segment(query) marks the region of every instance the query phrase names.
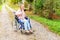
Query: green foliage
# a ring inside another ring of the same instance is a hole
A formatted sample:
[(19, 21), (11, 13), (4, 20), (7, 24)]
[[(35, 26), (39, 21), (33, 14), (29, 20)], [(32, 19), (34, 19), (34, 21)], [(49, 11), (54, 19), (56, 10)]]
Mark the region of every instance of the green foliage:
[(17, 2), (17, 0), (12, 0), (10, 1), (12, 4), (16, 4)]
[(28, 2), (26, 0), (24, 4), (25, 8), (28, 8)]
[(35, 2), (35, 8), (38, 9), (42, 9), (43, 5), (43, 0), (39, 0)]
[[(48, 18), (46, 17), (50, 18), (51, 17), (52, 18), (53, 13), (58, 14), (56, 15), (60, 15), (60, 11), (59, 13), (60, 9), (60, 0), (37, 0), (34, 2), (35, 8), (34, 6), (35, 9), (34, 10), (35, 14), (43, 15), (41, 16)], [(47, 11), (46, 12), (46, 10), (47, 10)]]
[(8, 2), (10, 4), (17, 4), (21, 2), (23, 0), (9, 0), (5, 1)]
[(43, 6), (44, 0), (36, 0), (34, 3), (35, 7), (35, 11), (36, 13), (43, 9)]
[(0, 6), (2, 4), (2, 0), (0, 0)]
[(60, 0), (55, 0), (54, 3), (54, 8), (52, 9), (54, 9), (56, 14), (60, 16)]
[(2, 5), (0, 5), (0, 12), (2, 8)]
[(34, 1), (32, 0), (25, 0), (29, 3), (32, 3)]

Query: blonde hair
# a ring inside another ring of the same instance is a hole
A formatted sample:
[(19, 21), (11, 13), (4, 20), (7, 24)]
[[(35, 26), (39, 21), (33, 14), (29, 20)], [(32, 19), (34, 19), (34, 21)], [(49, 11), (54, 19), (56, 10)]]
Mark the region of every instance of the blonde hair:
[(24, 8), (24, 4), (20, 4), (20, 10), (23, 6)]
[(20, 7), (25, 4), (21, 3), (20, 6)]

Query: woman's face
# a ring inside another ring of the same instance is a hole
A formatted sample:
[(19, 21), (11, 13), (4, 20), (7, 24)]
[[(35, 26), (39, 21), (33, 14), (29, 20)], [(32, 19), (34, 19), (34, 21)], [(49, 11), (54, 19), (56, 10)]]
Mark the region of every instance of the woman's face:
[(24, 5), (21, 5), (21, 10), (24, 10)]

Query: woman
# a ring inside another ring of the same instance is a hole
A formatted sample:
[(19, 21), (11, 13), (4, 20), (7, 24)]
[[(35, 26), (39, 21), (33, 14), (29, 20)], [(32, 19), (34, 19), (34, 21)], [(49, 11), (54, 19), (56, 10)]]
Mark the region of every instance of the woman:
[(16, 13), (15, 15), (17, 16), (19, 20), (18, 20), (22, 27), (21, 26), (21, 30), (24, 25), (25, 32), (30, 33), (28, 32), (32, 32), (31, 27), (29, 20), (26, 16), (25, 12), (24, 11), (24, 6), (23, 3), (20, 7), (20, 8)]

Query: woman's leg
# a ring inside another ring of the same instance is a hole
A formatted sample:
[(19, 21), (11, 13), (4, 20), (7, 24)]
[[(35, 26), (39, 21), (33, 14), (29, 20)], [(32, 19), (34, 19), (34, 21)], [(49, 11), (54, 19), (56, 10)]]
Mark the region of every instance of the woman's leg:
[(26, 30), (28, 30), (27, 25), (27, 20), (19, 20), (19, 22), (21, 25), (20, 29), (21, 27), (21, 29), (24, 28)]
[[(19, 22), (21, 25), (20, 29), (21, 28), (22, 30), (23, 26), (25, 30), (30, 30), (31, 29), (29, 21), (25, 19), (26, 20), (19, 20)], [(24, 23), (24, 24), (23, 25), (23, 23)]]
[(31, 26), (30, 19), (28, 17), (28, 21), (30, 25), (30, 28), (33, 28)]
[(31, 30), (32, 29), (30, 21), (31, 20), (27, 17), (26, 21), (27, 19), (30, 25)]
[(25, 30), (28, 30), (28, 27), (27, 20), (24, 20), (24, 26)]
[(19, 28), (22, 29), (24, 28), (24, 23), (20, 20), (17, 21), (21, 24), (20, 25)]
[(31, 24), (27, 21), (27, 26), (30, 33), (34, 33), (33, 32), (31, 28)]
[(29, 32), (33, 33), (30, 21), (29, 17), (27, 20), (28, 20), (27, 25), (28, 23), (28, 28)]
[(31, 27), (30, 22), (30, 20), (29, 19), (25, 19), (27, 26), (26, 24), (27, 28), (26, 26), (27, 30), (30, 30), (31, 29), (30, 25)]
[(28, 30), (30, 30), (31, 29), (30, 24), (31, 23), (27, 22)]

